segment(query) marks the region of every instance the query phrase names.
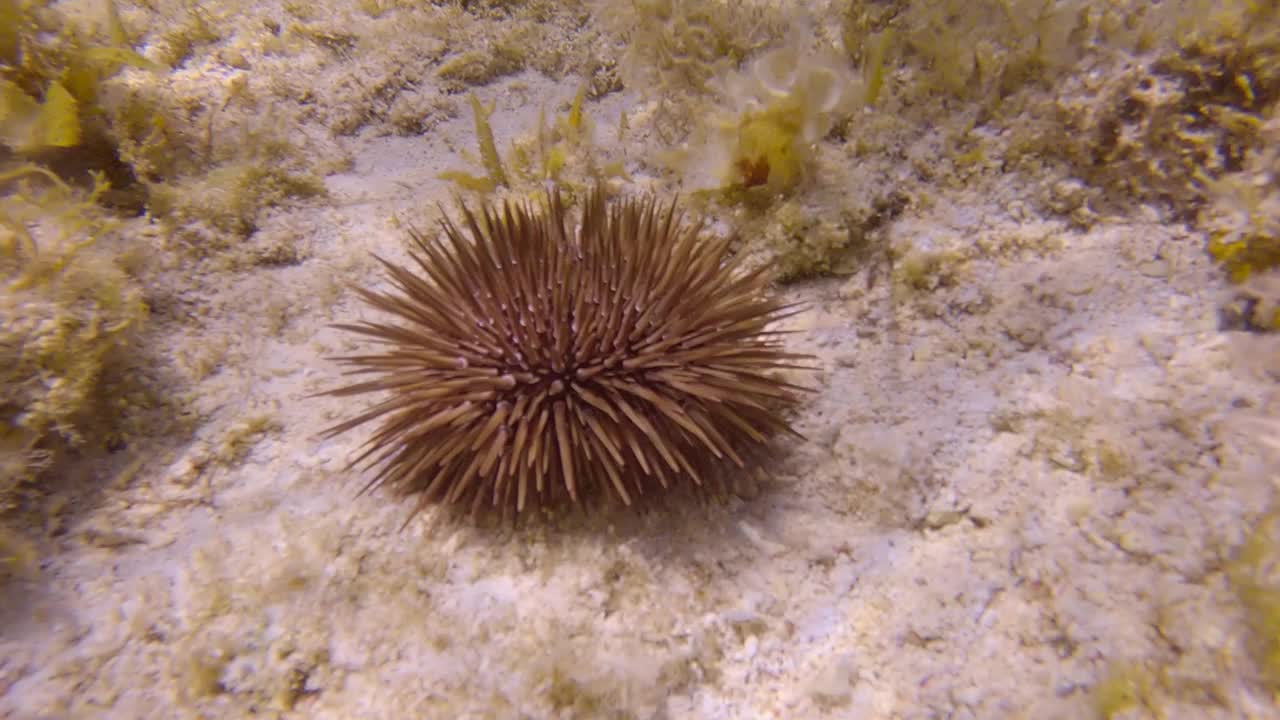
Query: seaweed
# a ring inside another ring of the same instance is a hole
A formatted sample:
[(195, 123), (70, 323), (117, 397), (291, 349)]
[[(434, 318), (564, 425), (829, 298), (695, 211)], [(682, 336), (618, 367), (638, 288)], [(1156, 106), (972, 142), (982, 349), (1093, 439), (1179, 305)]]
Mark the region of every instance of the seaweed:
[(608, 11), (601, 14), (602, 22), (618, 40), (623, 50), (617, 62), (618, 74), (623, 84), (657, 103), (655, 129), (667, 144), (676, 142), (680, 133), (690, 130), (689, 120), (697, 116), (695, 109), (708, 94), (715, 92), (714, 82), (777, 38), (784, 26), (778, 6), (765, 2), (708, 2), (704, 0), (632, 0), (626, 3), (609, 3)]
[(37, 555), (33, 543), (10, 529), (0, 525), (0, 581), (16, 578), (23, 578), (31, 576), (37, 566)]
[[(29, 154), (50, 148), (66, 148), (78, 146), (87, 136), (86, 127), (101, 115), (97, 97), (103, 82), (126, 66), (155, 70), (163, 69), (132, 50), (112, 3), (107, 3), (107, 39), (98, 40), (75, 26), (46, 27), (33, 12), (37, 5), (10, 0), (0, 0), (0, 25), (7, 29), (0, 37), (0, 144), (20, 153)], [(54, 33), (53, 42), (44, 36)]]
[(321, 179), (310, 173), (290, 170), (283, 161), (288, 149), (267, 144), (261, 147), (263, 155), (257, 159), (229, 162), (209, 171), (203, 176), (197, 176), (166, 184), (153, 184), (150, 189), (150, 210), (156, 215), (178, 224), (204, 224), (235, 237), (246, 237), (258, 228), (259, 215), (264, 208), (278, 205), (292, 198), (323, 197), (327, 192)]
[(917, 92), (936, 93), (977, 101), (994, 109), (1025, 85), (1043, 83), (1052, 75), (1077, 61), (1083, 54), (1090, 19), (1085, 2), (1047, 0), (979, 0), (975, 2), (947, 2), (904, 5), (898, 18), (902, 27), (898, 52), (922, 64), (925, 72), (919, 74)]
[(1116, 663), (1110, 668), (1106, 678), (1093, 688), (1093, 702), (1097, 717), (1103, 720), (1110, 720), (1140, 706), (1147, 707), (1151, 704), (1152, 688), (1151, 676), (1145, 668), (1129, 663)]
[(1280, 235), (1267, 231), (1249, 231), (1236, 234), (1218, 234), (1211, 238), (1208, 244), (1208, 253), (1226, 268), (1229, 277), (1233, 282), (1242, 283), (1258, 271), (1280, 266)]
[(781, 282), (828, 274), (840, 274), (847, 269), (841, 261), (846, 257), (853, 234), (850, 229), (854, 218), (829, 219), (792, 198), (770, 208), (768, 213), (757, 221), (746, 224), (741, 230), (750, 237), (758, 239), (757, 244), (768, 252), (772, 275)]
[(1280, 515), (1273, 513), (1261, 518), (1238, 551), (1234, 560), (1227, 568), (1227, 576), (1246, 612), (1246, 619), (1253, 632), (1249, 638), (1252, 652), (1263, 681), (1270, 692), (1280, 692), (1280, 578), (1276, 577), (1275, 569), (1280, 558)]
[(1261, 138), (1262, 127), (1280, 95), (1280, 4), (1236, 0), (1219, 4), (1192, 29), (1177, 32), (1150, 54), (1155, 58), (1087, 83), (1080, 79), (1082, 92), (1060, 102), (1061, 126), (1054, 137), (1063, 140), (1043, 149), (1072, 161), (1087, 181), (1141, 201), (1159, 201), (1184, 219), (1192, 219), (1214, 192), (1216, 181), (1241, 170), (1265, 144)]
[(891, 28), (868, 38), (869, 50), (866, 55), (863, 65), (863, 80), (864, 84), (863, 103), (869, 107), (874, 106), (884, 85), (889, 59), (890, 49), (895, 41), (895, 36)]
[(707, 93), (715, 78), (732, 68), (769, 42), (776, 35), (781, 23), (769, 6), (758, 3), (734, 4), (696, 0), (632, 0), (621, 7), (610, 7), (604, 22), (611, 23), (626, 48), (620, 62), (625, 85), (661, 97), (672, 94)]
[(510, 39), (504, 38), (493, 42), (491, 47), (468, 50), (457, 54), (445, 61), (436, 71), (436, 77), (441, 80), (446, 90), (455, 90), (487, 84), (498, 78), (516, 73), (523, 69), (525, 62), (524, 56), (517, 43)]
[(473, 113), (475, 132), (481, 155), (481, 161), (486, 172), (482, 177), (459, 171), (447, 171), (440, 173), (437, 177), (454, 182), (468, 190), (484, 193), (490, 192), (499, 187), (506, 186), (508, 182), (505, 169), (498, 151), (491, 127), (488, 120), (495, 106), (484, 107), (474, 93), (469, 93), (468, 98)]
[(51, 458), (50, 441), (74, 445), (87, 441), (82, 428), (93, 423), (102, 375), (146, 312), (138, 285), (116, 264), (115, 255), (98, 246), (117, 229), (116, 223), (104, 214), (97, 203), (108, 186), (102, 175), (96, 175), (93, 189), (87, 193), (76, 191), (48, 170), (29, 164), (0, 174), (0, 185), (12, 188), (0, 202), (0, 390), (0, 506), (20, 483), (34, 478)]
[[(1207, 184), (1209, 203), (1201, 214), (1201, 221), (1209, 231), (1208, 252), (1223, 268), (1233, 283), (1243, 283), (1262, 274), (1273, 273), (1280, 265), (1280, 112), (1273, 109), (1272, 114), (1257, 133), (1258, 148), (1248, 153), (1242, 169)], [(1275, 306), (1280, 296), (1260, 298), (1262, 302)], [(1262, 324), (1267, 327), (1280, 325), (1280, 316)], [(1274, 283), (1262, 283), (1269, 288)]]
[(535, 189), (545, 181), (556, 182), (571, 197), (584, 190), (589, 185), (627, 176), (622, 160), (608, 158), (594, 140), (594, 123), (585, 110), (588, 83), (582, 82), (565, 112), (548, 124), (545, 110), (540, 111), (535, 129), (512, 142), (505, 161), (500, 154), (488, 119), (495, 108), (492, 104), (486, 107), (472, 94), (468, 97), (473, 111), (476, 138), (485, 175), (477, 175), (455, 170), (442, 171), (437, 177), (453, 182), (463, 189), (483, 194), (490, 193), (501, 187), (523, 190)]
[(721, 102), (691, 150), (688, 146), (671, 157), (689, 187), (696, 191), (744, 192), (759, 188), (770, 194), (790, 192), (812, 174), (813, 146), (828, 134), (841, 117), (848, 115), (865, 96), (855, 71), (828, 49), (808, 49), (804, 32), (795, 32), (787, 43), (760, 56), (740, 71), (727, 74), (717, 82)]

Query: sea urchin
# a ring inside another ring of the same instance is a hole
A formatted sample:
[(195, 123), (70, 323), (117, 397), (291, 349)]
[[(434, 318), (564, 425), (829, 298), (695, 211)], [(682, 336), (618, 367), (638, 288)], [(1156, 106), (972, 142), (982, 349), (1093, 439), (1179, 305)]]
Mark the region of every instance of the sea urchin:
[(724, 490), (723, 469), (744, 466), (744, 454), (778, 431), (793, 432), (781, 414), (803, 388), (771, 377), (771, 371), (806, 357), (783, 350), (780, 332), (768, 326), (795, 309), (768, 294), (765, 270), (741, 271), (729, 257), (729, 240), (709, 237), (700, 226), (680, 221), (674, 202), (663, 207), (654, 198), (608, 203), (599, 188), (587, 196), (575, 234), (571, 233), (561, 193), (552, 190), (541, 203), (484, 206), (478, 215), (463, 207), (464, 232), (447, 218), (438, 244), (413, 231), (412, 269), (381, 259), (393, 291), (356, 290), (368, 304), (395, 317), (397, 324), (364, 321), (336, 326), (371, 339), (379, 351), (336, 359), (365, 381), (323, 393), (343, 397), (384, 391), (386, 397), (366, 411), (325, 431), (330, 438), (376, 419), (379, 424), (352, 464), (379, 468), (367, 488), (382, 485), (418, 498), (416, 512), (431, 502), (469, 507), (473, 515), (494, 511), (511, 518), (542, 508), (591, 503), (608, 496), (634, 507), (668, 489), (687, 487), (703, 494)]

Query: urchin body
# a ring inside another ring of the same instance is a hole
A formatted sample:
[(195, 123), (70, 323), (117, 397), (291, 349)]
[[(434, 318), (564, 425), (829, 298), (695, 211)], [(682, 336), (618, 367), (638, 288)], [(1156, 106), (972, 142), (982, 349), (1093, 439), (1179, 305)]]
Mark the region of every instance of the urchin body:
[(508, 516), (612, 498), (635, 507), (671, 488), (718, 489), (725, 466), (744, 467), (744, 451), (789, 428), (781, 413), (801, 389), (770, 376), (803, 356), (785, 352), (779, 334), (768, 327), (792, 308), (769, 294), (763, 271), (740, 272), (729, 259), (727, 239), (715, 239), (677, 217), (674, 203), (662, 207), (653, 199), (607, 203), (600, 190), (588, 196), (575, 232), (571, 230), (559, 192), (549, 193), (544, 203), (483, 208), (477, 216), (464, 208), (462, 228), (446, 219), (438, 244), (413, 232), (412, 268), (381, 260), (393, 288), (387, 292), (356, 289), (370, 305), (396, 318), (394, 324), (366, 321), (338, 326), (374, 341), (379, 351), (337, 359), (366, 380), (326, 393), (341, 396), (386, 393), (371, 409), (326, 431), (333, 436), (374, 421), (377, 427), (354, 462), (378, 468), (369, 486), (384, 485), (418, 499), (418, 508), (437, 502)]

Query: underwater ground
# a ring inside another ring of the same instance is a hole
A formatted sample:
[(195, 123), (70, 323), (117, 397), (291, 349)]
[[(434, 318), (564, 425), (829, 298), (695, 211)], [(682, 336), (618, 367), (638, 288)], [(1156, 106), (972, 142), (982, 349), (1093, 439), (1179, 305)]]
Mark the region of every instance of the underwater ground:
[[(1280, 519), (1275, 506), (1280, 440), (1280, 3), (1073, 0), (724, 2), (717, 0), (195, 3), (184, 0), (37, 3), (1, 0), (0, 125), (1, 403), (9, 422), (0, 441), (0, 715), (16, 718), (994, 718), (1266, 718), (1280, 716)], [(816, 369), (782, 377), (816, 388), (789, 416), (804, 439), (777, 438), (765, 462), (734, 477), (730, 502), (645, 515), (606, 513), (517, 528), (474, 527), (432, 507), (407, 522), (413, 504), (380, 489), (357, 496), (370, 473), (346, 467), (365, 435), (319, 436), (353, 401), (312, 395), (340, 382), (332, 357), (360, 346), (330, 323), (376, 317), (348, 287), (386, 287), (373, 254), (405, 261), (409, 227), (431, 228), (458, 203), (529, 197), (552, 181), (573, 194), (600, 183), (616, 194), (675, 194), (753, 266), (768, 265), (780, 293), (806, 309), (785, 322), (788, 350), (814, 354)]]

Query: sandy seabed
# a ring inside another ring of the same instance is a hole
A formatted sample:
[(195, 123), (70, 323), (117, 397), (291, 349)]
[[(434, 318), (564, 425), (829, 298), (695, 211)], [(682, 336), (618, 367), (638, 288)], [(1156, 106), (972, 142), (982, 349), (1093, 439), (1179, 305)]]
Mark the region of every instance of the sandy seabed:
[[(887, 236), (963, 250), (963, 269), (928, 293), (902, 294), (881, 267), (787, 285), (782, 291), (809, 308), (789, 322), (792, 350), (815, 354), (820, 370), (802, 378), (820, 391), (798, 409), (794, 425), (808, 439), (778, 441), (773, 463), (736, 480), (742, 495), (723, 507), (639, 518), (621, 515), (511, 532), (462, 527), (429, 510), (399, 532), (409, 507), (378, 491), (356, 497), (362, 478), (344, 465), (362, 436), (317, 440), (317, 432), (351, 409), (340, 400), (305, 397), (333, 384), (337, 369), (323, 358), (351, 347), (328, 323), (365, 314), (341, 282), (380, 283), (368, 253), (403, 258), (405, 222), (428, 222), (430, 208), (453, 191), (435, 175), (473, 140), (465, 112), (426, 136), (352, 138), (350, 170), (327, 177), (329, 199), (274, 213), (258, 233), (299, 237), (309, 251), (304, 263), (244, 271), (201, 293), (212, 311), (199, 333), (173, 337), (174, 352), (217, 354), (219, 368), (197, 388), (197, 436), (106, 497), (11, 608), (0, 644), (0, 715), (16, 718), (710, 718), (1082, 718), (1095, 713), (1099, 686), (1159, 681), (1175, 689), (1160, 717), (1270, 717), (1275, 712), (1252, 687), (1247, 622), (1224, 568), (1273, 492), (1276, 462), (1260, 439), (1280, 412), (1280, 389), (1264, 372), (1279, 352), (1273, 338), (1219, 329), (1223, 282), (1198, 233), (1153, 213), (1103, 218), (1086, 229), (1018, 207), (1018, 178), (1001, 179), (979, 192), (954, 189), (893, 221)], [(541, 97), (571, 99), (577, 86), (527, 73), (483, 88), (499, 138), (535, 123)], [(588, 106), (604, 128), (641, 99), (621, 91)], [(240, 442), (236, 463), (215, 461)]]

